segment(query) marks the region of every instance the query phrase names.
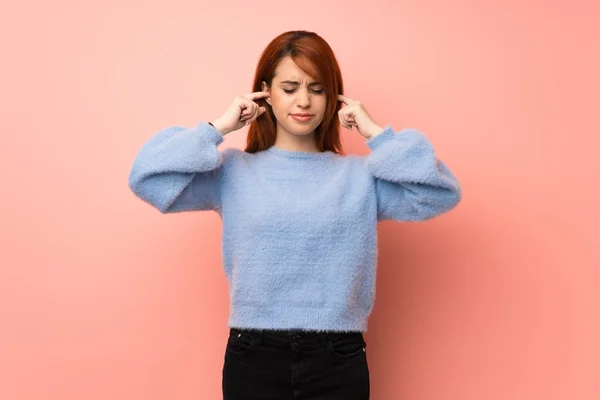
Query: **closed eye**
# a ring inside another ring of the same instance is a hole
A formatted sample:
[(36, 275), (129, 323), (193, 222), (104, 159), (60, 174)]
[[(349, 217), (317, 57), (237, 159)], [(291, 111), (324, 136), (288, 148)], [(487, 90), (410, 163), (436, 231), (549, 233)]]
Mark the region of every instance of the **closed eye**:
[[(296, 91), (294, 90), (296, 89), (283, 89), (285, 93), (289, 93), (290, 94)], [(323, 93), (323, 91), (322, 89), (318, 90), (314, 89), (311, 89), (313, 92), (318, 94)]]

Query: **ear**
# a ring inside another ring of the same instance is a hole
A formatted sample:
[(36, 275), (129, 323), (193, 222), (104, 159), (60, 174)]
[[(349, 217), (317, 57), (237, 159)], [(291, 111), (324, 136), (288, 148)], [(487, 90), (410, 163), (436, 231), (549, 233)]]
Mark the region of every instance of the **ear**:
[[(261, 90), (264, 91), (270, 92), (270, 89), (266, 83), (267, 82), (262, 81), (261, 86)], [(267, 97), (266, 100), (269, 105), (271, 105), (271, 102), (270, 97)]]

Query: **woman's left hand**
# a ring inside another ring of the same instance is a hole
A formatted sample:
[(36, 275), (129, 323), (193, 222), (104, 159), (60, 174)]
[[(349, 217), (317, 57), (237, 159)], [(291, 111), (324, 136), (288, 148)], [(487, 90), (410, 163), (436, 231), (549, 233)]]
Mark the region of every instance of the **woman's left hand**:
[(338, 115), (342, 126), (351, 131), (353, 126), (356, 126), (359, 133), (364, 137), (368, 139), (382, 132), (384, 129), (377, 125), (367, 111), (363, 104), (356, 100), (351, 99), (342, 95), (338, 95), (338, 100), (346, 104), (346, 105), (339, 110)]

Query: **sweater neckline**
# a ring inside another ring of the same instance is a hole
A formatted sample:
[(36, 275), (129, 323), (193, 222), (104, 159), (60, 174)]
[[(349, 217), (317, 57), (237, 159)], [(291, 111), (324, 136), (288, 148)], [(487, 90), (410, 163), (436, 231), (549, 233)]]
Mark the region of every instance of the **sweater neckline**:
[(272, 154), (283, 157), (287, 158), (304, 159), (312, 159), (314, 160), (331, 158), (330, 157), (335, 154), (331, 151), (317, 152), (296, 151), (286, 150), (281, 148), (274, 145), (269, 148), (265, 150)]

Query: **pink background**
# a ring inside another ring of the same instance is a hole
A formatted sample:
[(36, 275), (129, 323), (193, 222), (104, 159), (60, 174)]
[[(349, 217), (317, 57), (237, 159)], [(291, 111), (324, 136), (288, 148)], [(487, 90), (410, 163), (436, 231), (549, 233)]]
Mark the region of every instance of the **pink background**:
[[(130, 166), (141, 144), (158, 130), (171, 125), (191, 125), (220, 116), (235, 94), (247, 94), (260, 52), (274, 36), (291, 29), (315, 30), (330, 43), (340, 62), (348, 96), (362, 101), (378, 124), (418, 128), (432, 140), (439, 156), (453, 169), (464, 189), (463, 202), (450, 213), (422, 224), (380, 223), (380, 260), (376, 303), (366, 336), (374, 399), (447, 400), (596, 400), (600, 398), (600, 280), (598, 191), (600, 8), (591, 1), (435, 1), (316, 2), (176, 1), (39, 2), (8, 0), (0, 8), (1, 215), (0, 292), (0, 399), (101, 400), (218, 399), (221, 395), (221, 371), (227, 334), (228, 294), (220, 256), (221, 224), (215, 213), (190, 213), (165, 216), (135, 198), (126, 185)], [(348, 153), (369, 154), (363, 139), (355, 132), (343, 131), (343, 142)], [(246, 129), (230, 134), (220, 148), (244, 146)]]

